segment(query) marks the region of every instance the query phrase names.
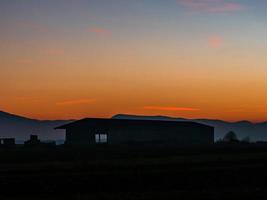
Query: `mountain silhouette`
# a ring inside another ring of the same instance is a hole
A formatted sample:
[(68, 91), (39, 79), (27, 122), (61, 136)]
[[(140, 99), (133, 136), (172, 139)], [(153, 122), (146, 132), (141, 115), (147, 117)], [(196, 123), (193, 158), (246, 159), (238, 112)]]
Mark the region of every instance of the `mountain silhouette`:
[(237, 135), (239, 139), (242, 139), (249, 136), (252, 141), (267, 141), (267, 122), (258, 123), (254, 123), (247, 121), (229, 122), (220, 120), (208, 119), (192, 119), (178, 118), (163, 116), (151, 116), (133, 115), (121, 114), (117, 114), (112, 117), (112, 118), (121, 119), (133, 119), (154, 120), (158, 120), (179, 121), (192, 121), (201, 123), (215, 127), (215, 140), (217, 140), (223, 137), (226, 133), (230, 131), (234, 131)]
[(24, 141), (29, 138), (30, 134), (34, 134), (38, 135), (40, 139), (45, 140), (60, 140), (64, 139), (64, 131), (57, 131), (53, 129), (56, 127), (70, 122), (73, 120), (40, 120), (32, 119), (12, 114), (6, 112), (0, 111), (0, 137), (4, 138), (5, 137), (12, 137), (16, 138), (16, 140), (20, 141)]
[[(64, 131), (58, 130), (54, 130), (54, 128), (73, 121), (74, 120), (40, 120), (32, 119), (12, 114), (6, 112), (0, 111), (0, 137), (15, 137), (16, 140), (23, 141), (29, 138), (29, 134), (34, 134), (38, 135), (40, 139), (45, 140), (64, 140), (65, 136)], [(111, 117), (118, 119), (131, 119), (154, 120), (183, 121), (193, 121), (213, 126), (215, 127), (215, 139), (217, 140), (223, 137), (226, 133), (230, 131), (234, 131), (237, 135), (239, 139), (249, 136), (252, 141), (259, 141), (257, 140), (267, 141), (267, 122), (258, 123), (254, 123), (247, 121), (232, 122), (228, 122), (220, 120), (206, 119), (194, 119), (178, 118), (163, 116), (148, 116), (136, 115), (118, 114)]]

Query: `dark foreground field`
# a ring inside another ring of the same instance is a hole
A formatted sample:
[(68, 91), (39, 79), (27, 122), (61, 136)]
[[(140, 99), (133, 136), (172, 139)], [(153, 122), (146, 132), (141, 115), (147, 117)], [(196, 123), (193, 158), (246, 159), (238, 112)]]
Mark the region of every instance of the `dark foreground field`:
[(147, 148), (103, 147), (82, 149), (62, 147), (54, 147), (47, 149), (21, 147), (10, 149), (0, 149), (1, 164), (0, 169), (0, 199), (91, 199), (174, 199), (232, 199), (267, 199), (267, 148), (253, 145), (241, 145), (239, 146), (216, 146), (208, 148), (181, 149), (167, 148)]

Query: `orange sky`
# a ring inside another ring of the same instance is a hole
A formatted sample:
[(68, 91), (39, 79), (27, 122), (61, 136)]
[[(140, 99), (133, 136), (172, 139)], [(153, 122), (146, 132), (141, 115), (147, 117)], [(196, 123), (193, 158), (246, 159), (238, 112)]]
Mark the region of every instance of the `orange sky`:
[(152, 115), (164, 115), (193, 118), (213, 118), (234, 121), (240, 120), (263, 121), (267, 120), (267, 78), (266, 62), (267, 43), (266, 39), (267, 28), (263, 25), (266, 21), (265, 11), (260, 3), (251, 4), (246, 1), (189, 1), (179, 1), (157, 2), (153, 5), (145, 3), (128, 3), (119, 0), (115, 7), (106, 0), (104, 5), (96, 1), (79, 1), (76, 5), (68, 1), (64, 3), (54, 3), (50, 1), (38, 4), (31, 0), (28, 4), (3, 2), (1, 7), (5, 8), (0, 16), (0, 26), (6, 28), (0, 31), (0, 88), (1, 92), (0, 110), (40, 119), (59, 119), (91, 117), (108, 117), (120, 113)]

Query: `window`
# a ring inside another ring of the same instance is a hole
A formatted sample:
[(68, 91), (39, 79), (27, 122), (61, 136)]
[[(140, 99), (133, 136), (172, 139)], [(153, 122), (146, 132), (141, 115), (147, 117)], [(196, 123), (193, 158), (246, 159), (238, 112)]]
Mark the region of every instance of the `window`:
[(98, 143), (107, 143), (108, 138), (107, 134), (101, 134), (103, 133), (99, 134), (95, 134), (95, 142)]

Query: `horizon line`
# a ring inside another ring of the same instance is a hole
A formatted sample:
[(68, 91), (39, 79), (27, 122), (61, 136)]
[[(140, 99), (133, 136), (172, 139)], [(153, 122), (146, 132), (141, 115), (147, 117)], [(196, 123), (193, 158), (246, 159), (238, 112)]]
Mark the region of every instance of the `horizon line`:
[(236, 123), (247, 122), (252, 124), (256, 124), (267, 123), (267, 120), (259, 121), (241, 120), (236, 120), (232, 121), (230, 120), (226, 120), (215, 118), (189, 118), (173, 116), (165, 115), (157, 114), (159, 115), (146, 115), (142, 114), (126, 113), (121, 113), (115, 114), (109, 117), (95, 117), (91, 116), (91, 117), (74, 118), (52, 119), (46, 119), (29, 117), (25, 115), (21, 114), (16, 114), (14, 113), (1, 110), (0, 111), (0, 112), (19, 117), (31, 120), (44, 121), (75, 121), (87, 118), (93, 118), (106, 119), (110, 119), (116, 116), (120, 115), (138, 117), (165, 117), (176, 120), (182, 119), (189, 120), (205, 120), (220, 121), (230, 123)]

